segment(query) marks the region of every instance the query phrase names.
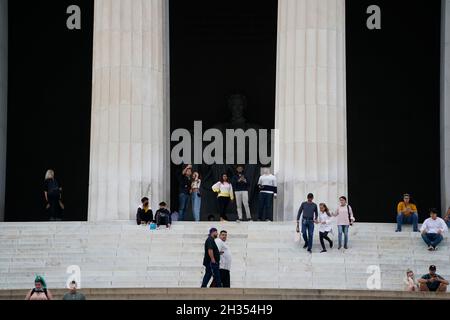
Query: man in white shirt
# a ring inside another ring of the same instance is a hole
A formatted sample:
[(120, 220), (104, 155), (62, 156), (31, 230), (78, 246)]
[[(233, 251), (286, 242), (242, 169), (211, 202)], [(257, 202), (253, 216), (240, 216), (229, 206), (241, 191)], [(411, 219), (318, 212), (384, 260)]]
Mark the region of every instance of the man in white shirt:
[(277, 184), (276, 177), (270, 173), (270, 168), (263, 168), (263, 175), (259, 179), (258, 184), (259, 190), (260, 188), (258, 207), (258, 220), (261, 221), (267, 221), (267, 222), (271, 221), (271, 217), (273, 216), (273, 201), (277, 196)]
[(215, 241), (221, 255), (220, 258), (220, 274), (223, 288), (230, 288), (231, 284), (230, 278), (231, 262), (232, 259), (231, 254), (229, 247), (226, 243), (227, 239), (227, 231), (221, 231), (220, 235)]
[(428, 246), (428, 251), (435, 251), (438, 245), (443, 239), (443, 233), (448, 231), (448, 227), (443, 219), (438, 217), (436, 209), (430, 209), (430, 218), (426, 219), (423, 224), (421, 228), (422, 237), (425, 242)]

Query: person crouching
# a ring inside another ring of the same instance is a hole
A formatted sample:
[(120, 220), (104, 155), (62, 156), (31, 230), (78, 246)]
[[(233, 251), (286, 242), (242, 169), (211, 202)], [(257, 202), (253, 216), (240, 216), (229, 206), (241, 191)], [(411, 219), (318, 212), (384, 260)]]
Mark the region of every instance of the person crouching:
[(165, 225), (168, 229), (171, 227), (172, 223), (171, 214), (169, 210), (167, 209), (167, 205), (164, 201), (159, 204), (159, 210), (156, 212), (155, 216), (155, 220), (158, 228), (160, 228), (160, 226)]

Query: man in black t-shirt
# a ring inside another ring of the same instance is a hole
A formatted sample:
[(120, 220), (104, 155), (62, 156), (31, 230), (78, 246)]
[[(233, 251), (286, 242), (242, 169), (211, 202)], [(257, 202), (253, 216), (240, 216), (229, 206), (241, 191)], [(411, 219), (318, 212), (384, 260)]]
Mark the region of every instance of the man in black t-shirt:
[(442, 277), (436, 273), (436, 266), (432, 265), (431, 265), (429, 269), (429, 273), (425, 275), (420, 279), (418, 280), (420, 288), (420, 291), (442, 292), (446, 292), (447, 291), (447, 287), (450, 283)]
[(201, 288), (206, 288), (208, 285), (212, 276), (217, 287), (222, 287), (222, 283), (220, 277), (220, 253), (216, 244), (215, 240), (218, 236), (218, 231), (216, 228), (212, 228), (209, 233), (207, 240), (205, 242), (205, 253), (203, 263), (206, 272), (202, 284)]

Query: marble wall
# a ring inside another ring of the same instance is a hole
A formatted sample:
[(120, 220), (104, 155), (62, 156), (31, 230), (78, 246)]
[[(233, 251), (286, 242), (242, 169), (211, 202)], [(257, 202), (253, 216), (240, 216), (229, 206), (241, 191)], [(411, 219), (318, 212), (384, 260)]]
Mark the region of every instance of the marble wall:
[(167, 22), (168, 0), (95, 0), (93, 86), (89, 209), (89, 221), (127, 220), (135, 218), (136, 209), (142, 196), (150, 196), (151, 204), (155, 208), (160, 201), (169, 201), (169, 173), (168, 144), (169, 139), (168, 76), (168, 26)]
[(7, 139), (6, 141), (7, 133), (7, 93), (8, 71), (8, 0), (0, 0), (0, 221), (4, 220), (5, 189), (6, 169), (6, 147)]
[(279, 0), (279, 7), (276, 120), (276, 128), (278, 132), (275, 161), (276, 173), (279, 179), (279, 196), (277, 208), (277, 220), (286, 221), (293, 220), (301, 203), (309, 192), (315, 193), (317, 201), (326, 202), (332, 208), (337, 206), (339, 196), (347, 194), (347, 151), (346, 104), (345, 21), (345, 0)]

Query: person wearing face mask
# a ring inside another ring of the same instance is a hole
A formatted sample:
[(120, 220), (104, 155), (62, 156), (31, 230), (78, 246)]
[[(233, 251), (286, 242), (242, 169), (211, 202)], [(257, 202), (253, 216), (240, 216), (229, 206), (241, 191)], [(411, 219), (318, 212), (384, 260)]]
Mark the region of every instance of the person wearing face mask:
[(142, 205), (138, 208), (136, 217), (138, 226), (139, 225), (146, 225), (150, 224), (153, 220), (153, 212), (150, 207), (149, 200), (146, 196), (141, 201)]

